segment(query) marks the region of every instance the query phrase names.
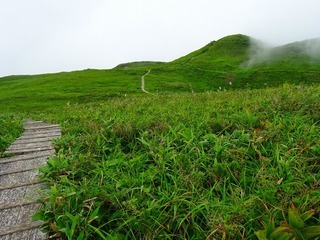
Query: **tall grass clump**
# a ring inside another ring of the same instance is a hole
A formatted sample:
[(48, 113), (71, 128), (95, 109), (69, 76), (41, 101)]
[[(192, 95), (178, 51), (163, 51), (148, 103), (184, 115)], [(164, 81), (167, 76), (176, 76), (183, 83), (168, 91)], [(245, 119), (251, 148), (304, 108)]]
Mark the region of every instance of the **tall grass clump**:
[(0, 114), (0, 156), (1, 156), (7, 147), (20, 135), (23, 130), (23, 127), (21, 122), (21, 118), (18, 117), (13, 115), (7, 114)]
[(285, 221), (293, 206), (301, 213), (313, 211), (303, 226), (320, 226), (320, 192), (319, 187), (320, 171), (319, 86), (297, 88), (286, 85), (278, 89), (248, 90), (229, 92), (209, 92), (194, 94), (170, 94), (155, 96), (134, 96), (111, 99), (104, 103), (66, 106), (62, 114), (47, 114), (46, 119), (61, 122), (63, 129), (63, 137), (56, 141), (57, 156), (49, 160), (47, 166), (42, 168), (42, 177), (51, 184), (47, 194), (49, 201), (44, 201), (42, 210), (37, 214), (37, 218), (46, 221), (45, 226), (52, 236), (74, 239), (254, 239), (265, 234), (264, 230), (270, 220), (275, 228)]

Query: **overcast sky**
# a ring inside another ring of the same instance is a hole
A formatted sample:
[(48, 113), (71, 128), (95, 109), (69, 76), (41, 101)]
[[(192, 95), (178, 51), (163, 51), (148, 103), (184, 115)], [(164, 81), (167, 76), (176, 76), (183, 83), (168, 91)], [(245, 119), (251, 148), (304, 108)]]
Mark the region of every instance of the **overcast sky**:
[(147, 60), (170, 61), (197, 49), (213, 40), (217, 40), (227, 35), (242, 33), (275, 45), (280, 45), (295, 41), (320, 37), (320, 0), (0, 0), (0, 76), (19, 74), (31, 74), (77, 70), (89, 68), (105, 69), (115, 67), (118, 63)]

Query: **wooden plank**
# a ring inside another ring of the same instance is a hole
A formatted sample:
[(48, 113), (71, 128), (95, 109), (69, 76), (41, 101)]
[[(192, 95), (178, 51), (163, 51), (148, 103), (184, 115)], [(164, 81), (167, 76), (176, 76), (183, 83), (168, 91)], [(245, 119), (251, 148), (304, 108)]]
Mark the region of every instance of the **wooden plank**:
[(38, 130), (43, 129), (54, 128), (61, 129), (59, 125), (57, 124), (52, 124), (50, 125), (45, 124), (41, 125), (35, 125), (25, 126), (25, 130), (36, 130), (40, 129)]
[(53, 131), (55, 132), (47, 133), (32, 134), (28, 135), (22, 135), (22, 136), (18, 138), (18, 140), (22, 140), (31, 139), (38, 138), (51, 137), (51, 139), (58, 137), (62, 136), (61, 135), (60, 131)]
[(5, 175), (0, 176), (0, 184), (1, 186), (13, 184), (17, 183), (21, 183), (26, 182), (24, 183), (32, 182), (38, 179), (38, 170), (30, 170), (30, 171), (14, 173), (13, 174)]
[(32, 166), (28, 168), (19, 168), (21, 169), (15, 168), (10, 170), (4, 171), (0, 171), (0, 177), (6, 175), (11, 175), (16, 173), (20, 173), (28, 171), (30, 171), (38, 169), (39, 168), (34, 167), (36, 166)]
[(38, 167), (44, 165), (49, 157), (53, 156), (54, 152), (51, 140), (61, 136), (61, 128), (57, 125), (47, 124), (40, 121), (27, 120), (24, 125), (25, 131), (22, 136), (15, 141), (4, 153), (15, 154), (17, 155), (9, 157), (0, 160), (0, 240), (25, 239), (47, 239), (48, 235), (41, 233), (39, 228), (42, 223), (32, 220), (32, 216), (41, 205), (35, 201), (40, 198), (41, 193), (46, 184), (38, 180)]
[(34, 200), (23, 200), (13, 203), (9, 202), (11, 203), (4, 204), (0, 206), (0, 212), (8, 209), (22, 207), (35, 204), (40, 205), (39, 203), (38, 203)]
[(24, 186), (32, 185), (40, 183), (43, 183), (43, 181), (41, 181), (38, 179), (33, 181), (28, 182), (18, 183), (9, 184), (2, 186), (0, 186), (0, 191), (8, 189), (11, 189)]
[(7, 151), (21, 149), (27, 149), (39, 147), (51, 147), (52, 149), (52, 143), (49, 141), (45, 141), (47, 142), (38, 142), (30, 143), (26, 143), (20, 144), (22, 143), (16, 143), (16, 142), (11, 145), (7, 150)]
[(23, 134), (22, 135), (22, 136), (26, 135), (30, 135), (44, 133), (42, 134), (46, 133), (59, 132), (62, 130), (59, 128), (60, 129), (56, 128), (53, 128), (49, 129), (45, 129), (37, 131), (35, 130), (25, 130)]
[(36, 183), (38, 184), (34, 184), (8, 189), (0, 190), (0, 207), (5, 205), (9, 203), (16, 204), (20, 201), (23, 200), (36, 200), (40, 197), (41, 189), (46, 185), (43, 183)]
[(24, 240), (28, 239), (39, 240), (43, 240), (48, 239), (46, 234), (42, 232), (39, 228), (42, 224), (41, 222), (33, 222), (30, 224), (24, 224), (16, 227), (6, 228), (0, 228), (0, 240)]
[(44, 157), (34, 158), (29, 159), (25, 160), (18, 161), (14, 161), (2, 163), (0, 161), (0, 174), (3, 172), (16, 170), (17, 169), (28, 169), (37, 168), (46, 164), (47, 160), (47, 158), (45, 155)]
[(47, 147), (38, 147), (27, 149), (17, 149), (12, 150), (8, 149), (8, 150), (4, 152), (7, 154), (23, 154), (30, 153), (34, 152), (43, 151), (51, 150), (53, 148), (49, 146)]
[(40, 206), (40, 204), (36, 203), (32, 203), (30, 204), (26, 204), (19, 206), (2, 209), (0, 211), (0, 226), (4, 229), (10, 228), (10, 227), (14, 226), (18, 226), (24, 224), (31, 224), (33, 221), (31, 217), (31, 216), (35, 214), (37, 210)]
[(52, 137), (48, 136), (50, 137), (42, 137), (36, 138), (22, 139), (18, 139), (12, 144), (23, 144), (28, 143), (26, 144), (33, 143), (49, 142), (52, 142)]
[(35, 158), (46, 157), (46, 158), (54, 155), (54, 151), (51, 149), (47, 151), (36, 152), (22, 155), (18, 155), (4, 158), (0, 159), (0, 167), (1, 169), (1, 164), (5, 164), (6, 163), (20, 161), (29, 160)]

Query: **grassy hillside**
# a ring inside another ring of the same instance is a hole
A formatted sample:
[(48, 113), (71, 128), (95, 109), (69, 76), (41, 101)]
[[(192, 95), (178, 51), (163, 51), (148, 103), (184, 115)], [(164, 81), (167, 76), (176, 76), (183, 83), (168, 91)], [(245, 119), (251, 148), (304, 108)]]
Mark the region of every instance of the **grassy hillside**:
[(231, 35), (214, 42), (212, 42), (203, 48), (188, 55), (174, 61), (169, 64), (171, 65), (175, 65), (190, 66), (208, 70), (227, 71), (231, 71), (239, 68), (240, 65), (247, 60), (248, 56), (248, 49), (250, 46), (250, 38), (246, 36), (242, 35)]
[(51, 188), (47, 193), (51, 202), (44, 202), (44, 206), (38, 217), (47, 222), (47, 229), (57, 236), (66, 236), (71, 239), (134, 239), (256, 239), (257, 230), (262, 230), (272, 217), (277, 229), (282, 221), (292, 224), (288, 217), (289, 208), (293, 203), (300, 213), (310, 212), (310, 218), (304, 222), (304, 226), (320, 225), (319, 159), (320, 155), (319, 129), (320, 111), (319, 98), (320, 86), (295, 88), (287, 85), (276, 89), (246, 90), (242, 91), (168, 94), (156, 96), (131, 96), (109, 100), (105, 102), (66, 106), (62, 111), (40, 115), (35, 112), (33, 117), (61, 123), (63, 127), (63, 137), (57, 141), (55, 147), (59, 151), (58, 156), (49, 161), (47, 167), (42, 168), (43, 179), (49, 181)]
[(63, 73), (28, 76), (12, 76), (0, 78), (0, 109), (40, 108), (65, 105), (69, 102), (85, 103), (100, 100), (104, 101), (111, 97), (135, 93), (140, 94), (141, 76), (151, 69), (150, 74), (145, 77), (147, 90), (152, 93), (177, 92), (196, 92), (253, 88), (275, 87), (280, 86), (284, 83), (301, 84), (320, 83), (320, 58), (311, 58), (301, 54), (298, 47), (307, 43), (296, 43), (283, 46), (272, 50), (273, 54), (279, 54), (270, 59), (248, 67), (250, 48), (250, 38), (243, 35), (232, 35), (213, 42), (202, 48), (190, 54), (169, 63), (149, 62), (143, 62), (120, 64), (117, 68), (108, 70), (88, 70)]
[[(62, 124), (63, 137), (55, 141), (56, 157), (49, 159), (47, 166), (41, 168), (42, 177), (49, 185), (42, 208), (35, 218), (45, 221), (45, 229), (53, 236), (68, 239), (284, 239), (316, 239), (320, 231), (320, 193), (319, 189), (320, 157), (320, 66), (318, 57), (311, 58), (296, 50), (300, 42), (270, 50), (278, 55), (248, 66), (252, 47), (250, 38), (243, 35), (233, 35), (213, 42), (190, 54), (169, 63), (144, 62), (124, 64), (109, 70), (88, 70), (29, 76), (11, 76), (0, 78), (0, 154), (22, 130), (21, 121), (27, 118)], [(145, 78), (145, 88), (154, 95), (142, 93), (141, 88), (141, 76), (151, 70)]]
[(145, 72), (142, 70), (83, 70), (85, 71), (65, 72), (54, 74), (48, 74), (29, 76), (16, 76), (0, 78), (0, 89), (1, 93), (0, 98), (0, 109), (4, 110), (8, 108), (11, 110), (28, 109), (32, 110), (46, 108), (59, 107), (68, 103), (81, 103), (92, 102), (102, 100), (104, 101), (111, 97), (121, 96), (125, 94), (140, 93), (140, 81), (141, 75)]
[(302, 67), (306, 70), (319, 70), (320, 50), (320, 38), (318, 39), (313, 39), (287, 44), (283, 46), (272, 48), (260, 48), (259, 44), (253, 43), (253, 47), (251, 47), (252, 54), (254, 55), (255, 61), (251, 64), (256, 67), (275, 68), (291, 68)]
[(143, 68), (148, 67), (152, 67), (154, 65), (159, 65), (164, 63), (165, 62), (153, 61), (138, 61), (140, 62), (135, 62), (123, 63), (116, 66), (115, 69), (124, 68), (130, 68), (145, 67)]
[[(73, 239), (244, 239), (254, 239), (274, 231), (281, 235), (281, 224), (286, 224), (291, 230), (300, 232), (303, 227), (297, 228), (289, 217), (294, 206), (295, 217), (302, 218), (304, 228), (320, 225), (319, 199), (320, 119), (320, 85), (297, 87), (286, 85), (275, 89), (243, 90), (225, 92), (185, 93), (162, 94), (157, 96), (143, 95), (132, 95), (109, 98), (106, 102), (100, 101), (82, 104), (71, 103), (62, 107), (42, 110), (29, 108), (19, 109), (20, 113), (1, 115), (1, 131), (6, 134), (6, 145), (21, 129), (20, 120), (27, 117), (62, 124), (63, 137), (55, 142), (57, 156), (49, 160), (46, 167), (41, 168), (43, 180), (48, 181), (50, 187), (46, 193), (47, 197), (37, 218), (46, 221), (45, 227), (52, 235)], [(268, 223), (268, 231), (263, 231)]]
[[(300, 42), (287, 45), (268, 50), (267, 59), (259, 57), (255, 63), (250, 65), (248, 64), (255, 55), (251, 55), (252, 49), (252, 42), (249, 37), (242, 35), (232, 35), (211, 43), (204, 47), (190, 54), (158, 68), (154, 67), (149, 77), (151, 82), (157, 83), (157, 85), (151, 86), (151, 90), (158, 91), (165, 91), (169, 89), (176, 90), (182, 89), (186, 91), (190, 90), (190, 84), (195, 91), (216, 90), (220, 88), (229, 90), (247, 87), (251, 88), (276, 87), (286, 83), (298, 84), (303, 83), (307, 84), (320, 82), (320, 58), (308, 56), (304, 54), (304, 45), (312, 45), (313, 41)], [(320, 48), (314, 48), (315, 53), (314, 55), (319, 54)], [(177, 75), (180, 77), (170, 77)], [(309, 50), (313, 49), (309, 46)]]

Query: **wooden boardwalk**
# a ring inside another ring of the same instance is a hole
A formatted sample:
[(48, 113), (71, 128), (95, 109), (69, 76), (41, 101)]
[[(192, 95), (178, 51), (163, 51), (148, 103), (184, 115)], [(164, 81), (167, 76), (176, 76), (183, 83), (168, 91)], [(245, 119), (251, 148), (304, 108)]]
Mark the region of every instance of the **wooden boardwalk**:
[(4, 152), (13, 155), (10, 157), (0, 159), (0, 240), (38, 240), (47, 239), (46, 235), (39, 230), (41, 222), (32, 220), (32, 216), (40, 205), (36, 201), (41, 194), (41, 189), (45, 185), (38, 180), (38, 168), (46, 162), (47, 158), (54, 155), (54, 150), (51, 144), (51, 140), (61, 136), (61, 130), (59, 125), (53, 125), (38, 121), (27, 120), (24, 124), (25, 132)]

